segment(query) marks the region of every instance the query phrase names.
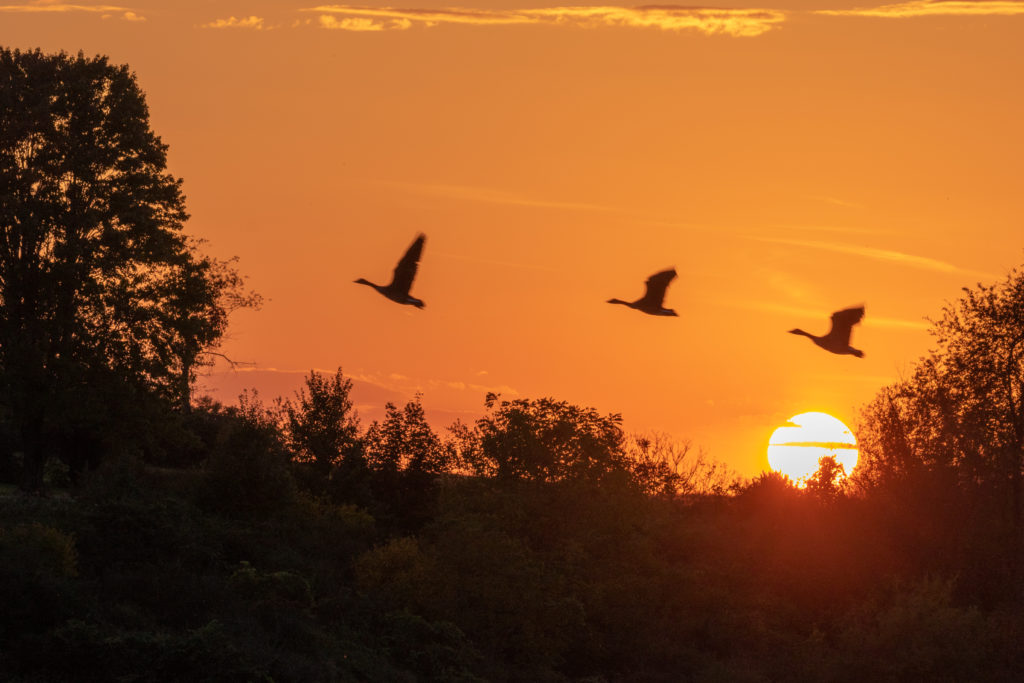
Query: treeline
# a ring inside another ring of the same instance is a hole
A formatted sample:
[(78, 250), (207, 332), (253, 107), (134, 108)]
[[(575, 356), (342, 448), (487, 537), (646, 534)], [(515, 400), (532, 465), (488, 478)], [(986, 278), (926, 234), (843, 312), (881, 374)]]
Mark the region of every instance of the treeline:
[(1, 497), (0, 570), (2, 597), (0, 677), (9, 680), (527, 681), (1017, 680), (1024, 669), (1024, 621), (1004, 542), (981, 533), (991, 521), (962, 513), (968, 490), (949, 500), (918, 500), (950, 492), (922, 485), (898, 495), (883, 487), (845, 479), (830, 461), (802, 490), (775, 473), (738, 483), (669, 441), (625, 436), (619, 418), (551, 399), (508, 401), (489, 395), (483, 418), (439, 435), (427, 424), (418, 398), (401, 407), (389, 405), (384, 419), (361, 429), (349, 398), (350, 384), (340, 370), (334, 375), (311, 374), (297, 396), (267, 405), (248, 393), (235, 408), (200, 400), (180, 423), (174, 446), (111, 456), (66, 491), (66, 468), (49, 466), (49, 496), (25, 496), (12, 487)]

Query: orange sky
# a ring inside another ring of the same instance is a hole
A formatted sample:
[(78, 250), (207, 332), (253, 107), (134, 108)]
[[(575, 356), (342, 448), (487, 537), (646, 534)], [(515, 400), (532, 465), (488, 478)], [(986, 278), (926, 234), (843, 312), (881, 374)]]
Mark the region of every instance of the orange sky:
[[(860, 405), (930, 348), (924, 320), (967, 285), (1000, 277), (1024, 259), (1024, 2), (995, 1), (880, 4), (802, 0), (702, 10), (564, 6), (535, 3), (411, 4), (400, 10), (297, 2), (142, 2), (124, 6), (0, 0), (0, 45), (105, 54), (132, 67), (148, 97), (153, 128), (170, 146), (170, 169), (185, 180), (191, 233), (208, 239), (213, 254), (240, 257), (240, 268), (267, 301), (262, 310), (236, 315), (225, 351), (259, 370), (206, 380), (221, 400), (232, 400), (239, 386), (262, 386), (266, 395), (296, 387), (301, 372), (342, 366), (356, 380), (363, 421), (419, 390), (435, 423), (479, 414), (486, 390), (511, 398), (549, 396), (623, 413), (627, 429), (658, 429), (690, 439), (747, 476), (767, 467), (765, 449), (772, 430), (796, 412), (825, 411), (852, 425)], [(395, 262), (420, 230), (429, 236), (413, 294), (427, 301), (424, 311), (394, 305), (352, 279), (388, 280)], [(796, 326), (823, 334), (832, 310), (864, 302), (868, 310), (852, 341), (867, 358), (835, 357), (784, 331)], [(655, 318), (603, 303), (608, 297), (637, 298), (648, 275), (673, 264), (680, 273), (666, 300), (682, 317)]]

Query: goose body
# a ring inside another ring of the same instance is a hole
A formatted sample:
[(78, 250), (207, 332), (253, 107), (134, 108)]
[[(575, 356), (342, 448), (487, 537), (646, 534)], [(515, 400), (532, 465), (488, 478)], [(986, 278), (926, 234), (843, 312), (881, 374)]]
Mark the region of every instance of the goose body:
[(668, 287), (672, 280), (676, 278), (677, 274), (674, 268), (651, 275), (646, 281), (646, 288), (644, 296), (634, 302), (629, 302), (615, 298), (609, 299), (607, 303), (624, 305), (650, 315), (663, 316), (678, 316), (675, 310), (666, 308), (663, 305), (665, 294)]
[(864, 356), (864, 352), (849, 345), (853, 326), (861, 321), (866, 309), (862, 306), (837, 311), (831, 315), (832, 328), (825, 336), (816, 336), (798, 328), (789, 331), (789, 333), (808, 337), (818, 346), (832, 353), (843, 355), (852, 355), (859, 358)]
[(387, 285), (378, 285), (362, 278), (357, 279), (353, 282), (372, 287), (381, 294), (396, 303), (413, 306), (422, 309), (426, 304), (421, 300), (410, 295), (410, 290), (417, 271), (425, 240), (425, 235), (421, 233), (407, 250), (395, 268), (391, 282)]

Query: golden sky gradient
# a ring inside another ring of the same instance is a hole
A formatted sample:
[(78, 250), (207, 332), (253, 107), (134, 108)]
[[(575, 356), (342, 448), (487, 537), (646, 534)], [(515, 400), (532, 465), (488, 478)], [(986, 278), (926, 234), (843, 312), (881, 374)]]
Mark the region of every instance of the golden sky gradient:
[[(341, 366), (359, 382), (364, 419), (378, 415), (384, 399), (402, 400), (421, 389), (428, 413), (441, 424), (480, 413), (488, 389), (512, 398), (549, 396), (623, 413), (628, 428), (661, 430), (690, 439), (747, 476), (767, 467), (765, 449), (772, 430), (797, 412), (824, 411), (855, 427), (858, 407), (930, 347), (925, 320), (967, 285), (999, 278), (1024, 259), (1024, 3), (1002, 0), (885, 3), (797, 0), (700, 8), (521, 3), (319, 5), (307, 2), (142, 2), (123, 4), (0, 1), (0, 44), (103, 55), (132, 66), (148, 98), (153, 129), (170, 145), (169, 168), (185, 180), (191, 233), (208, 239), (213, 254), (240, 256), (240, 268), (268, 302), (235, 318), (225, 350), (234, 358), (256, 362), (256, 371), (206, 380), (222, 400), (231, 400), (238, 386), (296, 387), (300, 372)], [(429, 235), (413, 293), (427, 303), (424, 311), (394, 305), (353, 279), (386, 281), (402, 252), (420, 231)], [(860, 303), (868, 310), (852, 341), (867, 357), (833, 356), (785, 330), (827, 331), (830, 312)], [(604, 301), (639, 297), (645, 277), (672, 265), (680, 272), (665, 300), (681, 317), (656, 319)]]

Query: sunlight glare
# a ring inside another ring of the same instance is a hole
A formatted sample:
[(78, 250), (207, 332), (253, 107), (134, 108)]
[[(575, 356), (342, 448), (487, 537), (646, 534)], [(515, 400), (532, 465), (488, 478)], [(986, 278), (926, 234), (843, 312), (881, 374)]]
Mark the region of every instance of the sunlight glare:
[(808, 412), (794, 416), (771, 434), (767, 454), (771, 468), (788, 476), (800, 486), (818, 469), (819, 458), (832, 454), (848, 476), (857, 463), (858, 455), (856, 440), (851, 431), (844, 423), (832, 416), (821, 412)]

